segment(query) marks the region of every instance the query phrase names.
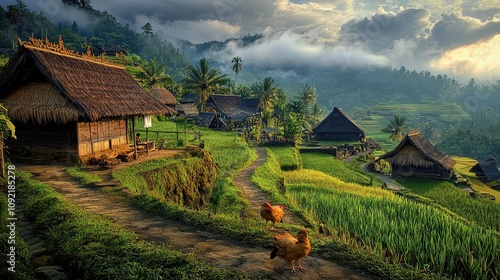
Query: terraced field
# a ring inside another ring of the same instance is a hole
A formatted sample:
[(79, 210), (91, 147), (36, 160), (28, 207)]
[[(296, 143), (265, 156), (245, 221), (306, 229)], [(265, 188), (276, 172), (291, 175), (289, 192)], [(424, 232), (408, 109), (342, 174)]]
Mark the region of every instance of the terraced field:
[(461, 109), (459, 105), (455, 103), (435, 102), (414, 104), (396, 103), (383, 103), (370, 107), (371, 116), (364, 119), (356, 120), (365, 131), (368, 137), (372, 138), (379, 142), (384, 150), (389, 150), (395, 147), (400, 142), (388, 140), (390, 134), (381, 131), (389, 124), (388, 119), (399, 113), (407, 118), (407, 129), (411, 128), (420, 129), (421, 124), (425, 122), (429, 123), (431, 128), (435, 129), (442, 133), (450, 126), (462, 125), (470, 122), (470, 117)]

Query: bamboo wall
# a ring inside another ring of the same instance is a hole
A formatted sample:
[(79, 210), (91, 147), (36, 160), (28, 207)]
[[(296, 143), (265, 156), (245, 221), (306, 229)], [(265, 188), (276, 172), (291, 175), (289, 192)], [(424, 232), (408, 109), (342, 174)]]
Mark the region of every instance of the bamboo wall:
[(128, 144), (126, 120), (119, 119), (117, 120), (105, 120), (97, 122), (81, 122), (77, 124), (78, 146), (78, 154), (80, 157), (93, 154), (104, 150), (111, 149), (117, 146)]

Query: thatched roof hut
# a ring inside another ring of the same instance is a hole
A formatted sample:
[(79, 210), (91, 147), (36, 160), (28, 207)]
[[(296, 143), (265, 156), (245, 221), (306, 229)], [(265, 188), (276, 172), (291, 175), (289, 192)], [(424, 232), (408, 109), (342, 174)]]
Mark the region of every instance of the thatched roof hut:
[(379, 157), (379, 160), (383, 159), (390, 162), (393, 176), (410, 177), (427, 177), (448, 178), (451, 174), (451, 170), (455, 163), (449, 156), (438, 150), (426, 139), (424, 135), (417, 131), (410, 131), (395, 149)]
[(365, 137), (365, 133), (360, 126), (345, 113), (342, 109), (335, 107), (331, 113), (326, 118), (313, 128), (313, 133), (316, 140), (326, 140), (349, 141), (359, 141)]
[(217, 129), (227, 129), (230, 123), (239, 123), (247, 121), (254, 117), (259, 110), (258, 99), (243, 98), (238, 95), (233, 95), (211, 94), (205, 105), (206, 110), (213, 110), (216, 114)]
[(21, 42), (18, 50), (3, 70), (0, 82), (0, 101), (8, 110), (8, 114), (16, 126), (17, 141), (12, 141), (9, 146), (26, 146), (33, 150), (41, 150), (45, 148), (64, 149), (64, 153), (74, 153), (80, 157), (111, 148), (119, 144), (128, 144), (126, 120), (133, 117), (169, 113), (168, 109), (143, 90), (141, 86), (126, 72), (124, 67), (108, 63), (89, 54), (78, 55), (64, 47), (62, 40), (58, 44), (32, 39), (30, 42)]
[(486, 158), (488, 159), (478, 161), (478, 163), (472, 167), (469, 171), (476, 174), (477, 177), (484, 182), (486, 182), (496, 180), (500, 180), (500, 172), (498, 168), (496, 166), (496, 160), (492, 157)]
[(164, 88), (152, 88), (151, 91), (152, 96), (156, 99), (162, 104), (168, 107), (173, 109), (178, 102), (177, 101), (175, 97), (168, 89)]

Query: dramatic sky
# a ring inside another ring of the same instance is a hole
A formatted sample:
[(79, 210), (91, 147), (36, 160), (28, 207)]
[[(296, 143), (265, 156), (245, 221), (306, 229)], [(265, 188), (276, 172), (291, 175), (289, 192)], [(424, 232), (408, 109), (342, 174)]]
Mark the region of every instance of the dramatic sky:
[[(195, 43), (259, 33), (266, 35), (262, 41), (246, 48), (233, 44), (213, 57), (226, 57), (240, 56), (244, 63), (273, 64), (278, 66), (285, 63), (330, 65), (334, 64), (357, 65), (390, 65), (396, 68), (403, 66), (411, 70), (428, 70), (435, 74), (447, 74), (464, 82), (473, 77), (479, 81), (492, 82), (500, 79), (500, 0), (388, 0), (384, 1), (330, 0), (164, 0), (92, 0), (91, 4), (94, 9), (108, 12), (137, 31), (148, 21), (152, 24), (154, 32), (168, 40), (185, 39)], [(85, 19), (58, 4), (60, 0), (24, 0), (29, 8), (42, 11), (54, 21), (65, 19), (77, 22), (81, 27)], [(8, 4), (15, 0), (1, 0)]]

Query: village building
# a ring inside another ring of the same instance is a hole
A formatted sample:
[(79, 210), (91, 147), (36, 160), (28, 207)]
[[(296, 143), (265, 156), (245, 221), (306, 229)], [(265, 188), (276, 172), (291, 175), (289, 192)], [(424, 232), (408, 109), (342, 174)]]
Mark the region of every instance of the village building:
[(184, 117), (187, 119), (192, 119), (196, 120), (198, 116), (199, 112), (199, 111), (196, 104), (197, 104), (198, 100), (198, 95), (192, 93), (188, 93), (183, 96), (179, 102), (179, 104), (176, 104), (175, 109), (176, 109), (179, 116)]
[(230, 124), (239, 125), (245, 124), (255, 117), (259, 110), (259, 99), (242, 98), (240, 95), (233, 95), (211, 94), (205, 105), (205, 110), (215, 112), (215, 129), (229, 129)]
[(345, 113), (342, 109), (335, 107), (333, 110), (326, 118), (313, 128), (314, 139), (318, 141), (326, 140), (341, 141), (362, 141), (365, 137), (365, 133), (360, 126)]
[(170, 111), (174, 113), (177, 103), (178, 103), (175, 97), (168, 89), (164, 88), (152, 88), (151, 91), (152, 96), (162, 104), (167, 107), (173, 110)]
[(11, 120), (15, 124), (17, 139), (9, 139), (8, 145), (11, 153), (22, 151), (31, 154), (47, 155), (55, 158), (73, 162), (80, 162), (85, 159), (114, 150), (127, 149), (134, 140), (131, 131), (132, 122), (127, 121), (139, 116), (147, 116), (159, 114), (168, 114), (169, 110), (144, 90), (122, 66), (114, 65), (93, 56), (88, 50), (87, 54), (78, 55), (64, 47), (62, 40), (55, 44), (31, 38), (29, 42), (19, 42), (19, 48), (3, 70), (0, 82), (0, 103), (4, 105)]
[(492, 157), (486, 158), (488, 159), (478, 161), (478, 163), (472, 167), (469, 171), (470, 172), (475, 173), (478, 178), (479, 179), (484, 182), (492, 181), (496, 180), (500, 180), (500, 172), (496, 166), (496, 160)]
[(390, 163), (392, 176), (407, 177), (441, 178), (446, 179), (450, 178), (455, 161), (447, 155), (440, 151), (425, 138), (425, 136), (418, 131), (410, 131), (404, 138), (395, 149), (379, 157), (378, 160), (385, 160)]

